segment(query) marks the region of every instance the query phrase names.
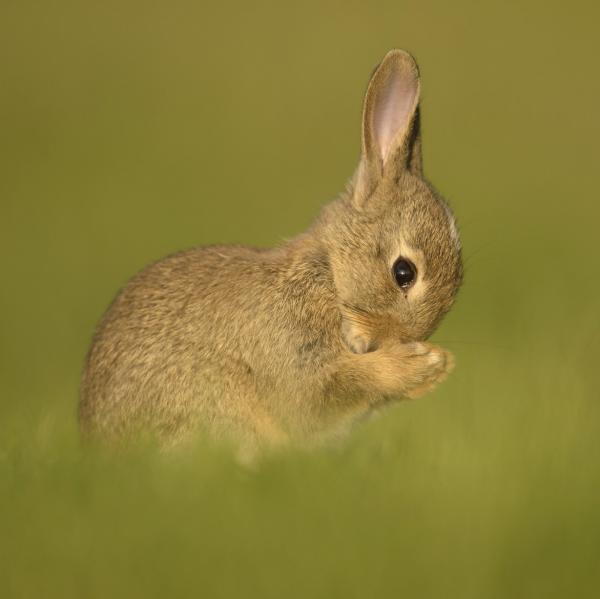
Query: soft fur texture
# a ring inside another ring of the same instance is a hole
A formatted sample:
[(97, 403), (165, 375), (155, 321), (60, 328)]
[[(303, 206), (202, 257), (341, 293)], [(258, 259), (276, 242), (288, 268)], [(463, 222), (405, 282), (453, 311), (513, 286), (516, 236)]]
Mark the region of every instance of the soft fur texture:
[[(311, 229), (274, 250), (234, 246), (201, 247), (169, 256), (138, 273), (120, 292), (98, 326), (87, 359), (81, 388), (80, 423), (84, 435), (116, 442), (146, 431), (168, 444), (193, 437), (201, 429), (213, 436), (234, 439), (247, 451), (288, 442), (292, 439), (314, 442), (346, 431), (353, 422), (392, 400), (417, 397), (439, 383), (453, 366), (449, 352), (424, 342), (453, 303), (462, 278), (460, 242), (452, 213), (444, 201), (423, 178), (418, 107), (420, 84), (416, 63), (408, 53), (396, 49), (388, 53), (371, 78), (364, 102), (361, 162), (345, 193), (325, 207)], [(417, 279), (410, 288), (399, 289), (392, 272), (393, 263), (402, 255), (417, 265)]]

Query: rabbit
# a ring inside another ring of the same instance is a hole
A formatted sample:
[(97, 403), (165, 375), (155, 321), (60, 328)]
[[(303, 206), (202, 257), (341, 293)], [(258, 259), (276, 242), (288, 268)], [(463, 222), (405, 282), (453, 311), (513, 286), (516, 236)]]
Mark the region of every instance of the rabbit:
[(425, 342), (454, 302), (462, 280), (461, 244), (455, 219), (448, 204), (423, 177), (419, 110), (420, 78), (416, 61), (404, 50), (390, 50), (372, 74), (363, 103), (360, 161), (344, 192), (324, 207), (307, 231), (271, 250), (231, 245), (199, 247), (168, 256), (136, 274), (118, 294), (97, 327), (85, 362), (79, 405), (79, 426), (84, 437), (119, 444), (139, 434), (149, 434), (165, 447), (206, 434), (211, 439), (227, 439), (250, 452), (297, 442), (309, 444), (345, 435), (360, 420), (391, 402), (419, 397), (439, 384), (454, 366), (450, 352)]

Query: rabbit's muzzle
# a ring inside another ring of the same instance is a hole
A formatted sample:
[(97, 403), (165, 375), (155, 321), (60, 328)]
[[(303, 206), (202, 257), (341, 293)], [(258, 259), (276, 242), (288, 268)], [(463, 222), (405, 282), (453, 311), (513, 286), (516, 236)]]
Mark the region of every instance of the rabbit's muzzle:
[(344, 305), (341, 309), (342, 320), (341, 325), (341, 335), (344, 343), (349, 350), (356, 354), (362, 354), (374, 351), (389, 338), (396, 341), (407, 342), (415, 341), (420, 339), (415, 338), (414, 331), (410, 331), (399, 323), (391, 319), (389, 315), (372, 314), (354, 306)]

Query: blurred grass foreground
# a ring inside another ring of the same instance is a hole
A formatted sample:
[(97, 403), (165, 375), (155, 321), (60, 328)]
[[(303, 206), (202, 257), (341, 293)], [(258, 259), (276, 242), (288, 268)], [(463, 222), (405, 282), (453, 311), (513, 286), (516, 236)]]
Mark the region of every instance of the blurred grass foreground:
[[(599, 289), (597, 140), (600, 133), (597, 24), (600, 10), (593, 2), (323, 2), (202, 5), (190, 2), (4, 2), (0, 8), (0, 233), (2, 264), (0, 303), (0, 598), (215, 597), (321, 597), (594, 598), (600, 596), (600, 514)], [(198, 445), (180, 456), (139, 449), (115, 456), (81, 449), (75, 419), (79, 373), (93, 327), (119, 286), (145, 264), (179, 248), (219, 241), (270, 245), (305, 228), (322, 204), (341, 190), (358, 156), (360, 103), (370, 70), (390, 47), (413, 51), (422, 69), (425, 172), (452, 203), (461, 225), (468, 269), (458, 303), (433, 339), (456, 353), (458, 365), (451, 378), (429, 397), (400, 404), (362, 428), (343, 446), (307, 453), (292, 451), (270, 456), (256, 470), (241, 469), (227, 450)]]

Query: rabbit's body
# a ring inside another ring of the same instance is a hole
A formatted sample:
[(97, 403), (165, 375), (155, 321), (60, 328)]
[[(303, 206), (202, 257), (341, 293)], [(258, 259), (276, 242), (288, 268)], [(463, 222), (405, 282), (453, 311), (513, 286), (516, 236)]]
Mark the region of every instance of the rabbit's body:
[(80, 417), (82, 429), (90, 435), (117, 440), (145, 430), (168, 442), (186, 438), (202, 428), (214, 435), (233, 437), (248, 446), (282, 443), (291, 438), (318, 439), (344, 430), (356, 419), (393, 398), (417, 396), (441, 381), (451, 366), (451, 358), (444, 350), (419, 342), (427, 337), (451, 305), (461, 280), (460, 245), (453, 218), (446, 204), (422, 178), (418, 129), (418, 77), (414, 63), (408, 54), (396, 51), (388, 55), (372, 79), (366, 99), (363, 128), (363, 159), (346, 193), (326, 207), (309, 231), (277, 248), (264, 250), (237, 246), (213, 246), (181, 252), (156, 263), (135, 276), (115, 299), (99, 326), (90, 350), (83, 378)]
[(327, 264), (318, 249), (301, 238), (279, 248), (263, 250), (232, 246), (197, 248), (168, 257), (138, 274), (119, 294), (99, 327), (84, 376), (81, 421), (86, 429), (117, 437), (139, 428), (150, 428), (159, 435), (175, 438), (203, 424), (218, 432), (282, 439), (292, 430), (297, 431), (318, 428), (322, 414), (323, 371), (341, 348), (339, 337), (339, 317)]

